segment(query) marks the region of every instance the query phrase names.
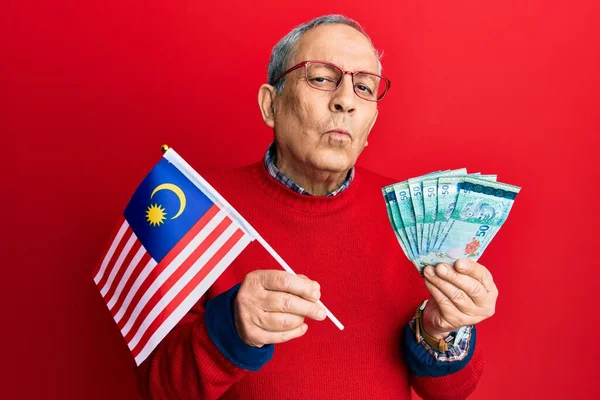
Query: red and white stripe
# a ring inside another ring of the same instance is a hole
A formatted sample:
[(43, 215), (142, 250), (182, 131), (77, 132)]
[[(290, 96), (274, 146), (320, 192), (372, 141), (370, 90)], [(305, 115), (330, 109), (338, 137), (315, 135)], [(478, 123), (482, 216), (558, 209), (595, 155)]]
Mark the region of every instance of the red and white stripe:
[(158, 264), (150, 255), (139, 241), (127, 222), (123, 220), (115, 233), (103, 260), (94, 273), (94, 280), (139, 366), (158, 344), (202, 296), (227, 267), (253, 239), (241, 229), (240, 225), (223, 210), (214, 204)]

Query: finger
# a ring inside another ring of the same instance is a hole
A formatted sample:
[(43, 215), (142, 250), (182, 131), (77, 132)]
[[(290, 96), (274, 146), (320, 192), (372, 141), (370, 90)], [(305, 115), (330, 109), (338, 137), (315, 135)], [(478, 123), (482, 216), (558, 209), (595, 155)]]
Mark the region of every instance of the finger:
[(265, 297), (260, 303), (264, 311), (271, 312), (277, 312), (293, 314), (303, 317), (307, 317), (316, 320), (321, 320), (325, 319), (326, 315), (325, 309), (315, 302), (306, 300), (298, 296), (288, 293), (283, 292), (267, 291)]
[[(450, 300), (462, 313), (471, 314), (477, 307), (465, 292), (453, 284), (443, 279), (436, 274), (437, 269), (434, 269), (430, 267), (426, 267), (425, 274), (425, 278), (444, 294), (444, 296)], [(441, 264), (437, 268), (443, 269), (444, 266), (449, 267)]]
[(426, 280), (425, 279), (425, 284), (432, 297), (436, 302), (441, 311), (441, 316), (448, 325), (450, 329), (471, 324), (468, 316), (461, 312), (444, 293), (439, 290), (434, 284)]
[(320, 286), (317, 282), (299, 277), (290, 273), (283, 271), (269, 270), (261, 274), (261, 284), (267, 290), (290, 293), (304, 298), (308, 300), (318, 300), (320, 297)]
[(482, 284), (482, 283), (468, 275), (457, 272), (454, 267), (443, 263), (437, 265), (435, 269), (436, 275), (440, 277), (443, 280), (455, 286), (464, 292), (472, 301), (472, 302), (478, 306), (483, 306), (489, 297), (489, 293)]
[(496, 292), (497, 288), (494, 282), (493, 277), (489, 270), (482, 265), (474, 261), (466, 259), (462, 259), (455, 262), (455, 267), (458, 272), (469, 276), (478, 281), (481, 282), (485, 289), (489, 292)]
[(304, 322), (304, 317), (295, 314), (278, 312), (263, 312), (256, 318), (259, 320), (254, 323), (265, 331), (276, 332), (282, 332), (291, 330), (301, 326)]
[(273, 332), (265, 331), (261, 332), (261, 342), (267, 344), (274, 344), (286, 342), (293, 339), (297, 338), (305, 334), (308, 328), (308, 325), (304, 323), (304, 324), (291, 330), (280, 332)]

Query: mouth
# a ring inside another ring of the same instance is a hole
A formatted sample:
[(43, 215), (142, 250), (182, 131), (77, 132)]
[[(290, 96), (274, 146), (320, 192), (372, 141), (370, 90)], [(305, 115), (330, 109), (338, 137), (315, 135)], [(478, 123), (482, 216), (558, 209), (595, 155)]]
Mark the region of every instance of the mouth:
[(330, 136), (336, 138), (345, 140), (352, 139), (352, 135), (348, 131), (341, 129), (335, 129), (327, 132)]

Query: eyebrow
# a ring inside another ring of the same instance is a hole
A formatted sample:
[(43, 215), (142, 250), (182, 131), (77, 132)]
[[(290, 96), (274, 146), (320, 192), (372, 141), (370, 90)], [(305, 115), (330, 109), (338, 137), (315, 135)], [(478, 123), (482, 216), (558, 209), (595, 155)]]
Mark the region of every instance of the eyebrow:
[(364, 72), (372, 74), (378, 75), (378, 72), (369, 70), (367, 69), (359, 69), (353, 72)]
[(361, 75), (364, 76), (366, 80), (367, 79), (373, 82), (374, 83), (376, 83), (380, 81), (376, 76), (372, 75)]
[(359, 69), (349, 70), (355, 73), (362, 72), (378, 75), (379, 74), (375, 71), (372, 71), (368, 69), (364, 69), (358, 68)]
[[(381, 76), (379, 72), (377, 71), (372, 71), (368, 69), (349, 69), (347, 70), (337, 63), (336, 62), (325, 59), (315, 58), (304, 58), (305, 61), (321, 62), (326, 63), (332, 64), (345, 71), (355, 72), (353, 73), (363, 72)], [(375, 79), (375, 77), (372, 78)]]

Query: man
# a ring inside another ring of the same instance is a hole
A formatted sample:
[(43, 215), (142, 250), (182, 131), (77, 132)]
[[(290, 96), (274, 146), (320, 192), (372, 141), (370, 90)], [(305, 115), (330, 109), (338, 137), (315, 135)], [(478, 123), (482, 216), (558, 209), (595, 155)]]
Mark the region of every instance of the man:
[[(358, 23), (341, 16), (323, 16), (294, 29), (274, 47), (269, 67), (269, 83), (259, 87), (259, 107), (265, 123), (274, 129), (275, 140), (261, 162), (233, 171), (205, 176), (245, 217), (295, 270), (307, 276), (286, 274), (260, 245), (253, 243), (233, 263), (200, 301), (139, 368), (140, 387), (147, 398), (162, 399), (410, 399), (410, 385), (425, 399), (463, 399), (473, 391), (482, 373), (483, 359), (475, 344), (475, 324), (493, 314), (498, 292), (486, 267), (462, 259), (453, 267), (447, 265), (427, 266), (424, 280), (404, 257), (389, 225), (380, 189), (392, 181), (354, 165), (378, 116), (377, 104), (389, 90), (389, 81), (382, 77), (378, 54)], [(347, 327), (342, 332), (327, 320), (319, 304), (322, 287), (324, 303)], [(415, 310), (428, 297), (420, 322), (414, 320)], [(463, 340), (452, 340), (462, 326)]]

